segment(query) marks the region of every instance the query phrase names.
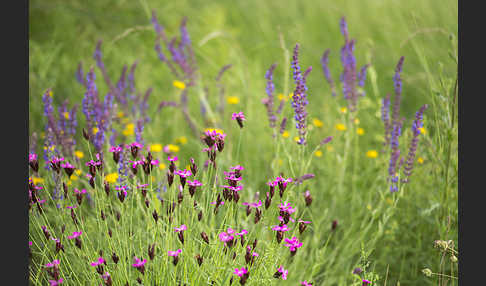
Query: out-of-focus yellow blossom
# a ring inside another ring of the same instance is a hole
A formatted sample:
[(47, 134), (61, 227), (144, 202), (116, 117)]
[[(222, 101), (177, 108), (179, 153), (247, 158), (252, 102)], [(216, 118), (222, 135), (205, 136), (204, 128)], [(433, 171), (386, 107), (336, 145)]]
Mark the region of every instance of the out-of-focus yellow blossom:
[(118, 173), (110, 173), (105, 176), (105, 181), (107, 181), (109, 183), (115, 183), (118, 178)]
[(97, 127), (93, 127), (92, 132), (94, 133), (92, 134), (97, 134), (99, 130)]
[(297, 142), (299, 142), (300, 139), (297, 135), (295, 138), (294, 136), (294, 141)]
[(162, 151), (163, 147), (162, 144), (151, 144), (150, 147), (150, 151), (153, 152), (158, 152)]
[(393, 203), (393, 200), (391, 198), (387, 197), (386, 199), (386, 203), (390, 205), (394, 204)]
[(419, 129), (421, 133), (422, 134), (426, 134), (427, 133), (425, 128), (423, 127), (419, 128)]
[(280, 93), (278, 94), (278, 98), (280, 101), (284, 100), (285, 102), (289, 99), (287, 98), (282, 94), (284, 93)]
[(220, 129), (214, 128), (206, 128), (205, 131), (206, 132), (210, 131), (208, 132), (216, 131), (218, 133), (222, 135), (224, 134), (224, 131)]
[(322, 157), (323, 152), (321, 150), (317, 150), (315, 153), (315, 156), (318, 157)]
[(347, 107), (342, 107), (341, 109), (340, 107), (340, 112), (344, 114), (347, 113)]
[(424, 159), (422, 157), (418, 157), (417, 160), (417, 161), (419, 164), (423, 164), (424, 163)]
[(134, 123), (130, 123), (126, 125), (124, 130), (123, 130), (122, 134), (126, 136), (129, 136), (134, 134), (135, 126), (135, 124)]
[(290, 135), (291, 134), (287, 131), (285, 131), (282, 133), (282, 137), (284, 138), (288, 138)]
[(367, 207), (367, 209), (371, 211), (372, 210), (372, 206), (369, 204), (365, 207)]
[(314, 126), (318, 127), (322, 127), (323, 126), (323, 122), (320, 120), (316, 118), (314, 118), (313, 121)]
[(335, 128), (340, 131), (345, 131), (347, 129), (345, 125), (341, 123), (337, 124), (336, 123)]
[(292, 91), (290, 94), (289, 92), (289, 98), (292, 99), (294, 94)]
[(354, 118), (354, 123), (357, 124), (361, 123), (360, 122), (360, 121), (357, 117), (355, 120)]
[(84, 153), (81, 151), (75, 151), (74, 153), (76, 157), (80, 159), (84, 157)]
[(363, 135), (365, 132), (363, 128), (357, 128), (357, 134), (359, 135)]
[(73, 173), (70, 177), (70, 180), (75, 181), (78, 179), (78, 178), (79, 177), (74, 174)]
[(239, 102), (239, 98), (236, 96), (228, 96), (227, 99), (227, 103), (230, 104), (238, 104)]
[(375, 150), (370, 150), (366, 152), (366, 156), (370, 158), (377, 158), (378, 154), (379, 153)]
[(186, 86), (185, 87), (185, 83), (180, 81), (174, 80), (173, 82), (173, 86), (182, 90), (184, 90)]
[(334, 150), (333, 146), (329, 145), (327, 145), (326, 148), (328, 152), (332, 152)]
[(37, 177), (33, 177), (32, 179), (34, 184), (37, 185), (39, 183), (44, 183), (44, 179), (42, 178)]
[(180, 147), (176, 145), (172, 144), (168, 144), (169, 151), (172, 152), (178, 152), (180, 149)]
[(118, 117), (120, 118), (124, 117), (124, 113), (121, 111), (120, 110), (117, 114)]
[(66, 185), (69, 186), (72, 184), (72, 181), (70, 180), (69, 179)]
[(82, 171), (78, 169), (77, 169), (73, 172), (78, 176), (80, 176), (82, 173)]
[(188, 140), (187, 139), (185, 136), (180, 136), (182, 137), (178, 137), (175, 141), (177, 142), (175, 143), (179, 143), (183, 145), (187, 143)]
[(160, 163), (159, 165), (159, 169), (164, 170), (166, 167), (167, 166), (163, 163)]
[(64, 112), (63, 114), (65, 119), (69, 119), (69, 113), (68, 112)]

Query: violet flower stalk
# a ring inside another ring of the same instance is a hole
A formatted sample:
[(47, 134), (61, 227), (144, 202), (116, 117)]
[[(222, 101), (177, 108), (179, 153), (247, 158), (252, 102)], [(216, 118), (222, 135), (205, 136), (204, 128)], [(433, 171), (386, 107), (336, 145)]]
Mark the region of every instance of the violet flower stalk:
[(275, 69), (277, 64), (275, 63), (270, 66), (265, 75), (265, 79), (267, 80), (266, 88), (266, 92), (268, 96), (268, 97), (263, 99), (262, 102), (265, 106), (267, 110), (268, 119), (269, 119), (270, 128), (275, 128), (276, 126), (276, 122), (277, 118), (274, 113), (274, 92), (273, 73)]
[(293, 59), (291, 64), (293, 71), (293, 78), (296, 85), (292, 98), (292, 106), (294, 109), (296, 123), (296, 127), (299, 133), (299, 140), (297, 143), (301, 145), (305, 145), (306, 143), (305, 137), (306, 133), (306, 123), (307, 113), (305, 107), (308, 103), (306, 94), (307, 88), (305, 84), (306, 77), (313, 67), (309, 67), (305, 72), (303, 76), (301, 73), (298, 58), (299, 44), (296, 44), (293, 54)]
[[(224, 86), (221, 82), (221, 78), (224, 73), (230, 68), (232, 67), (232, 64), (228, 64), (228, 65), (223, 66), (218, 73), (215, 79), (217, 88), (219, 89), (219, 103), (218, 110), (221, 114), (222, 116), (224, 113), (224, 109), (225, 105), (224, 96), (225, 91)], [(206, 106), (203, 107), (206, 108)]]
[(421, 129), (423, 126), (423, 114), (429, 105), (425, 104), (419, 109), (416, 113), (415, 119), (412, 126), (413, 136), (410, 143), (409, 150), (407, 155), (406, 164), (404, 168), (404, 173), (406, 177), (403, 181), (404, 183), (408, 182), (410, 176), (411, 176), (413, 169), (413, 165), (417, 149), (419, 137), (421, 133)]
[(328, 64), (329, 60), (329, 55), (330, 49), (327, 49), (323, 54), (321, 58), (321, 63), (324, 75), (331, 88), (332, 96), (334, 97), (336, 96), (335, 85), (330, 73)]

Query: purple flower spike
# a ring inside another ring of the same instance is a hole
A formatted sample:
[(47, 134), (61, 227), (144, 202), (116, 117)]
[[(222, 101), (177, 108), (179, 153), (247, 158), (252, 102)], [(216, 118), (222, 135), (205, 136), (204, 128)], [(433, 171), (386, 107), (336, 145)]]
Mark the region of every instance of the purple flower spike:
[(421, 133), (421, 129), (423, 126), (423, 114), (429, 105), (425, 104), (416, 112), (416, 116), (412, 126), (413, 136), (410, 143), (409, 150), (407, 155), (406, 164), (404, 168), (404, 173), (407, 178), (403, 181), (408, 183), (408, 179), (411, 175), (413, 170), (413, 165), (415, 158), (418, 145), (419, 136)]
[(305, 107), (308, 103), (306, 94), (307, 88), (306, 84), (305, 84), (307, 76), (313, 67), (309, 67), (302, 76), (299, 64), (298, 57), (299, 44), (296, 44), (293, 54), (293, 59), (291, 64), (293, 71), (293, 78), (296, 86), (292, 98), (292, 107), (293, 107), (295, 116), (294, 117), (296, 121), (296, 127), (299, 133), (299, 140), (297, 143), (301, 145), (305, 145), (306, 143), (305, 138), (306, 132), (306, 124), (307, 112)]
[(271, 128), (275, 128), (277, 118), (274, 113), (274, 95), (273, 72), (275, 69), (277, 64), (275, 62), (267, 71), (265, 75), (265, 79), (267, 79), (266, 90), (268, 97), (263, 99), (262, 102), (265, 106), (267, 110), (267, 113), (270, 125)]
[(328, 64), (329, 60), (329, 57), (330, 49), (327, 49), (323, 54), (322, 58), (321, 59), (321, 63), (324, 75), (331, 88), (332, 95), (333, 97), (336, 96), (335, 85), (330, 73)]

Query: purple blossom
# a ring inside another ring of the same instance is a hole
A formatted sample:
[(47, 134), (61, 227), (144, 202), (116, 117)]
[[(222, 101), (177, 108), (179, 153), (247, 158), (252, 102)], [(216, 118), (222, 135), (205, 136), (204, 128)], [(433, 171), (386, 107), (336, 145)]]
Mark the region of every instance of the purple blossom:
[(247, 270), (245, 267), (240, 268), (242, 269), (235, 268), (234, 272), (232, 273), (238, 275), (240, 277), (242, 277), (249, 272)]
[(66, 238), (70, 239), (73, 239), (79, 237), (82, 233), (82, 231), (78, 231), (80, 232), (73, 232), (72, 235), (71, 235)]
[(182, 224), (184, 225), (179, 226), (181, 227), (177, 227), (173, 228), (175, 229), (175, 232), (181, 232), (187, 229), (186, 225)]
[(106, 262), (103, 257), (98, 257), (96, 261), (90, 263), (91, 266), (95, 267), (106, 263)]
[(289, 247), (289, 250), (292, 252), (290, 253), (295, 253), (299, 247), (300, 248), (302, 246), (302, 242), (299, 241), (297, 237), (293, 237), (292, 239), (285, 238), (285, 240), (283, 240), (287, 243), (283, 246)]
[(168, 251), (168, 256), (177, 257), (182, 251), (183, 250), (179, 249), (175, 251)]

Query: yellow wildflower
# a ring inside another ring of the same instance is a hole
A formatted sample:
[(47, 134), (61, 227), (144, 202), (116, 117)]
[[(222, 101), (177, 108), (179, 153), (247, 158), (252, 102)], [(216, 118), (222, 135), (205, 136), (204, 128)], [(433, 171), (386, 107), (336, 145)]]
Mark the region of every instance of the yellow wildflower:
[(367, 207), (367, 209), (371, 211), (372, 210), (372, 206), (369, 204), (365, 207)]
[(39, 183), (44, 183), (44, 179), (42, 178), (37, 177), (33, 177), (32, 179), (34, 184), (37, 185)]
[(119, 111), (117, 115), (120, 119), (121, 118), (125, 115), (124, 114), (121, 110), (120, 113)]
[(295, 138), (294, 136), (294, 141), (297, 142), (299, 142), (300, 139), (297, 135)]
[(340, 107), (340, 112), (344, 114), (347, 113), (347, 108), (346, 107), (342, 107), (341, 109)]
[(422, 157), (418, 157), (417, 160), (417, 161), (419, 164), (423, 164), (424, 163), (424, 159)]
[(425, 128), (423, 127), (419, 128), (419, 129), (421, 133), (422, 134), (426, 134), (427, 133)]
[(63, 114), (65, 119), (69, 119), (69, 113), (68, 112), (64, 112)]
[(284, 131), (282, 134), (282, 137), (287, 138), (291, 135), (290, 134), (288, 131)]
[(173, 86), (182, 90), (184, 90), (186, 86), (185, 87), (185, 83), (180, 81), (174, 80), (173, 82)]
[(370, 150), (366, 152), (366, 156), (370, 158), (376, 158), (378, 156), (378, 152), (375, 150)]
[(159, 165), (159, 169), (164, 170), (166, 167), (167, 166), (163, 163), (160, 163)]
[(332, 152), (334, 150), (333, 146), (329, 145), (327, 145), (326, 148), (328, 152)]
[(163, 147), (161, 144), (154, 144), (150, 145), (150, 151), (153, 152), (158, 152), (162, 151)]
[(341, 123), (337, 124), (336, 123), (335, 128), (340, 131), (345, 131), (347, 129), (345, 125)]
[(363, 128), (357, 128), (357, 134), (359, 135), (363, 135), (365, 133)]
[(208, 132), (216, 131), (218, 133), (222, 135), (224, 134), (224, 131), (220, 129), (214, 128), (206, 128), (205, 131), (206, 132), (210, 131)]
[(67, 186), (69, 186), (73, 183), (71, 182), (73, 181), (69, 180), (68, 179)]
[(74, 174), (73, 173), (70, 177), (70, 180), (75, 181), (78, 179), (78, 178), (79, 177)]
[(183, 145), (187, 143), (188, 140), (187, 139), (185, 136), (182, 136), (176, 139), (176, 143), (179, 143)]
[(321, 157), (323, 153), (322, 152), (321, 150), (317, 150), (315, 153), (316, 158), (317, 157)]
[(228, 96), (227, 99), (228, 104), (238, 104), (239, 102), (239, 98), (236, 96)]
[(82, 173), (82, 171), (78, 169), (77, 169), (73, 172), (78, 176), (80, 176)]
[(278, 94), (278, 98), (281, 102), (282, 100), (286, 101), (289, 100), (282, 94), (284, 93), (280, 93)]
[(314, 126), (318, 127), (322, 127), (323, 126), (323, 122), (320, 120), (316, 118), (314, 118), (313, 121)]
[(292, 91), (290, 94), (289, 92), (289, 98), (292, 99), (294, 94)]
[(80, 159), (84, 157), (84, 153), (81, 151), (75, 151), (74, 153), (76, 157)]
[(169, 151), (172, 152), (178, 152), (180, 150), (179, 146), (171, 144), (168, 144)]
[(129, 136), (134, 134), (135, 125), (134, 123), (130, 123), (126, 125), (125, 128), (122, 133), (124, 134), (122, 135)]
[(118, 173), (110, 173), (105, 176), (105, 181), (107, 181), (109, 183), (115, 183), (118, 178)]
[(97, 127), (93, 127), (92, 132), (94, 133), (92, 134), (97, 134), (99, 130)]
[(360, 122), (360, 121), (357, 117), (355, 120), (354, 118), (354, 123), (357, 124), (361, 123)]

